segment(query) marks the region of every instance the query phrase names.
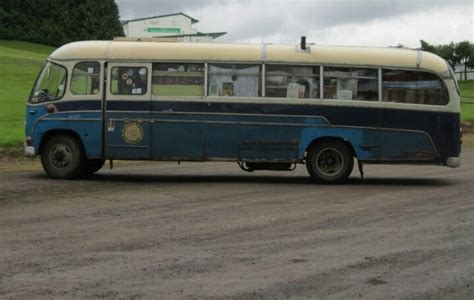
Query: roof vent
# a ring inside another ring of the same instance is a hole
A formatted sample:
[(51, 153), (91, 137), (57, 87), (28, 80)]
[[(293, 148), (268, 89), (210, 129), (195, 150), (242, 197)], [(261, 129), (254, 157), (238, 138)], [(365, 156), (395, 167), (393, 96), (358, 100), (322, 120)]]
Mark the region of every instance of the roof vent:
[(300, 44), (301, 50), (306, 50), (306, 36), (301, 36), (301, 40)]
[(300, 44), (295, 47), (296, 52), (303, 52), (310, 53), (311, 51), (311, 50), (310, 46), (315, 44), (313, 43), (307, 43), (306, 38), (306, 36), (301, 36), (301, 39)]

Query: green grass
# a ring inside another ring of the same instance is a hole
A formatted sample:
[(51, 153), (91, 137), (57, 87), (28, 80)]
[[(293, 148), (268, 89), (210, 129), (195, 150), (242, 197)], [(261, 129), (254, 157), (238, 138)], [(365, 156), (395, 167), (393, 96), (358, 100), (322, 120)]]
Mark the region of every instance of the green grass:
[(474, 120), (474, 80), (470, 80), (466, 81), (460, 81), (459, 83), (461, 94), (461, 116), (463, 121), (468, 122), (473, 122)]
[(37, 75), (46, 58), (55, 48), (42, 45), (15, 41), (6, 41), (0, 40), (0, 146), (16, 146), (21, 145), (24, 138), (25, 105), (30, 92)]

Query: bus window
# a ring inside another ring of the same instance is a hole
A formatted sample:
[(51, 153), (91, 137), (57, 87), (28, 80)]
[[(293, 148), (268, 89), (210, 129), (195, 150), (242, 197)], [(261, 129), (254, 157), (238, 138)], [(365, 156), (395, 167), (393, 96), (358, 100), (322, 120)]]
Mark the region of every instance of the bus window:
[(364, 69), (354, 68), (332, 67), (324, 67), (324, 98), (329, 99), (354, 100), (375, 101), (379, 101), (378, 92), (378, 69)]
[(33, 103), (50, 101), (57, 100), (63, 97), (65, 90), (66, 78), (67, 72), (65, 68), (55, 63), (47, 62), (43, 68), (33, 90), (29, 101)]
[(390, 70), (383, 69), (383, 101), (391, 102), (436, 105), (445, 105), (450, 101), (446, 87), (441, 79), (434, 74), (420, 71)]
[(319, 98), (319, 88), (320, 66), (299, 66), (277, 65), (266, 65), (265, 84), (265, 97), (292, 98)]
[(147, 93), (147, 68), (143, 67), (113, 67), (111, 71), (111, 93), (118, 95), (143, 95)]
[(228, 96), (251, 97), (256, 97), (261, 96), (261, 86), (260, 65), (226, 64), (213, 64), (209, 66), (209, 85), (208, 96)]
[(171, 63), (154, 63), (153, 66), (152, 89), (152, 94), (160, 96), (162, 95), (171, 96), (204, 96), (204, 64)]
[(100, 91), (100, 64), (97, 62), (78, 62), (74, 67), (72, 73), (70, 90), (73, 95), (97, 95)]

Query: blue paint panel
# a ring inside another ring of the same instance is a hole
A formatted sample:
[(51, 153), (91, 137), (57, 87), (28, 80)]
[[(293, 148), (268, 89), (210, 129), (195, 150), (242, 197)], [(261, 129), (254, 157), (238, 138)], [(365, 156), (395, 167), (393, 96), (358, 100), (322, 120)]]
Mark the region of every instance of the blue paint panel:
[(60, 111), (76, 111), (80, 110), (85, 111), (89, 110), (90, 111), (101, 111), (102, 107), (102, 101), (98, 100), (81, 100), (79, 101), (68, 101), (60, 102), (62, 101), (54, 102), (53, 104), (59, 112)]
[(435, 148), (434, 148), (430, 139), (426, 134), (415, 132), (389, 131), (383, 132), (382, 151), (382, 158), (388, 160), (431, 160), (439, 156)]
[(110, 100), (106, 102), (106, 110), (109, 111), (125, 111), (129, 112), (142, 111), (150, 111), (150, 101), (113, 101)]
[(204, 133), (207, 125), (202, 124), (196, 124), (186, 123), (182, 124), (174, 123), (155, 123), (152, 126), (151, 133), (153, 137), (151, 143), (151, 155), (153, 159), (165, 159), (188, 160), (205, 160), (205, 144)]
[[(150, 144), (151, 146), (150, 132), (149, 113), (145, 113), (133, 112), (129, 113), (119, 112), (107, 112), (105, 134), (105, 158), (124, 159), (150, 159)], [(139, 127), (141, 125), (143, 137), (140, 142), (133, 144), (127, 142), (124, 137), (124, 128), (129, 121), (138, 122)], [(109, 130), (109, 125), (112, 120), (113, 124), (113, 130)]]
[[(33, 145), (37, 153), (44, 134), (52, 130), (67, 130), (75, 133), (78, 135), (82, 142), (86, 151), (86, 156), (89, 158), (100, 158), (102, 155), (102, 129), (101, 112), (91, 113), (71, 113), (63, 113), (43, 114), (43, 116), (30, 123), (30, 119), (27, 123), (27, 134), (33, 138)], [(86, 121), (77, 119), (92, 119)], [(66, 119), (71, 118), (71, 120)]]
[[(197, 102), (147, 101), (108, 101), (107, 109), (111, 111), (131, 111), (117, 117), (150, 119), (145, 115), (138, 115), (132, 111), (148, 111), (151, 106), (152, 113), (151, 118), (156, 121), (150, 128), (152, 137), (150, 141), (153, 159), (181, 156), (193, 159), (218, 158), (236, 158), (240, 145), (247, 142), (280, 143), (298, 143), (298, 158), (302, 157), (307, 146), (317, 137), (335, 136), (344, 138), (352, 143), (358, 156), (363, 159), (380, 159), (387, 160), (410, 159), (430, 159), (434, 162), (443, 163), (448, 156), (459, 156), (459, 113), (424, 112), (418, 111), (314, 105), (231, 103), (208, 102)], [(100, 108), (100, 101), (69, 101), (55, 104), (59, 111), (71, 110), (70, 114), (74, 116), (74, 110), (87, 110)], [(82, 126), (91, 130), (84, 120), (79, 124), (54, 124), (60, 128), (67, 127), (76, 130)], [(34, 116), (27, 115), (27, 124), (26, 131), (28, 135), (35, 120), (41, 112)], [(98, 140), (92, 139), (86, 147), (101, 149), (94, 145)], [(100, 125), (94, 124), (95, 133), (100, 132)], [(39, 144), (39, 137), (35, 135), (35, 143)], [(44, 106), (34, 107), (39, 110), (44, 110)], [(119, 142), (120, 137), (116, 136), (114, 141)], [(403, 130), (417, 130), (422, 132), (405, 131)], [(90, 153), (100, 153), (93, 149)], [(429, 137), (434, 141), (433, 146)]]

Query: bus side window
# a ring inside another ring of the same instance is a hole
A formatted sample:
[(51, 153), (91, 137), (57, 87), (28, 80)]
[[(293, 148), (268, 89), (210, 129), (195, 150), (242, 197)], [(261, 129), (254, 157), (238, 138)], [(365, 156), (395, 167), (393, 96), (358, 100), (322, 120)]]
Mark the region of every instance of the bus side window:
[(329, 99), (352, 100), (377, 101), (379, 100), (378, 93), (378, 69), (363, 69), (355, 68), (333, 67), (324, 67), (324, 98)]
[(382, 86), (383, 92), (383, 101), (391, 102), (421, 104), (434, 105), (446, 105), (449, 101), (449, 96), (445, 84), (437, 75), (425, 72), (419, 71), (391, 70), (383, 69), (383, 82)]
[(265, 93), (265, 97), (289, 98), (319, 98), (320, 76), (320, 66), (300, 66), (278, 65), (266, 65), (265, 84), (266, 89)]
[(227, 96), (250, 97), (257, 97), (261, 96), (261, 65), (232, 64), (209, 64), (209, 85), (208, 96)]
[(100, 63), (92, 61), (88, 61), (86, 62), (80, 62), (75, 65), (72, 73), (70, 90), (73, 95), (95, 95), (99, 94), (100, 90)]
[(164, 96), (204, 96), (204, 64), (180, 63), (153, 63), (152, 92), (153, 95)]
[(111, 93), (118, 95), (143, 95), (147, 93), (147, 68), (143, 67), (113, 67), (111, 71)]

